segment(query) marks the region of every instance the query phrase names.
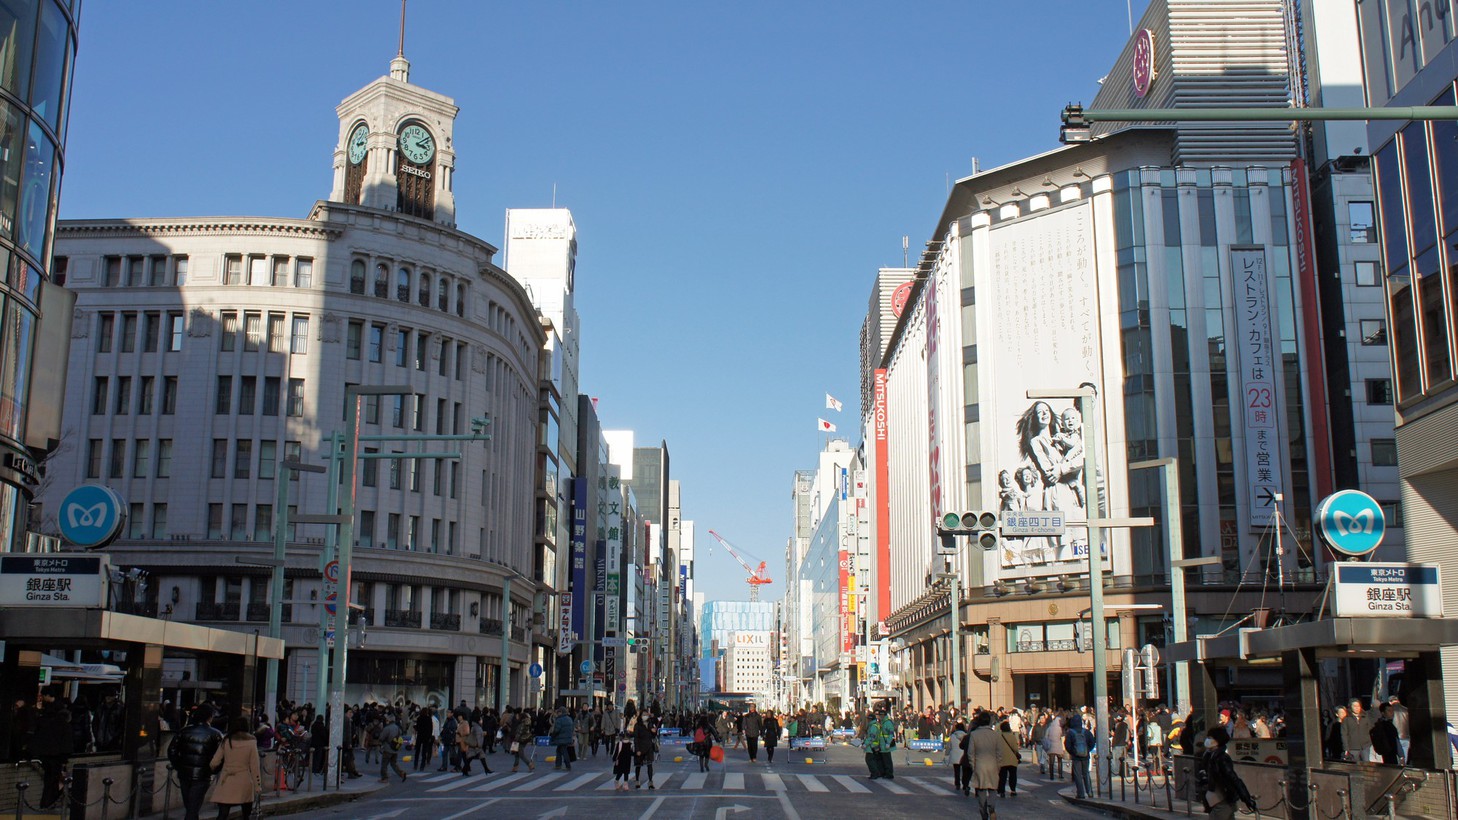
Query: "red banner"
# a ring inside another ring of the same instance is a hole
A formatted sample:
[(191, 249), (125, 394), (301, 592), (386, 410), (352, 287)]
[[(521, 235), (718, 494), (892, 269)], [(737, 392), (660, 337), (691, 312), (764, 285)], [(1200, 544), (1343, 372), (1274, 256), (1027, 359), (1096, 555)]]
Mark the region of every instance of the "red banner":
[(1297, 157), (1290, 164), (1295, 232), (1292, 244), (1297, 257), (1297, 274), (1301, 289), (1302, 321), (1308, 379), (1309, 403), (1307, 409), (1311, 422), (1312, 441), (1309, 450), (1314, 458), (1311, 467), (1314, 474), (1318, 497), (1324, 497), (1334, 492), (1334, 482), (1323, 344), (1309, 179), (1304, 161)]

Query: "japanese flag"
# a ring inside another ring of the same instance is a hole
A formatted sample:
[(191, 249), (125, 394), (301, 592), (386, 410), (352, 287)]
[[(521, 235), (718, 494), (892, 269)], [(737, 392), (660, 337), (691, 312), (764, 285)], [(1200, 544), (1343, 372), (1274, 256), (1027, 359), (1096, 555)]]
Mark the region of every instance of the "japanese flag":
[(824, 419), (818, 419), (819, 426), (819, 430), (823, 432), (835, 432), (837, 428), (834, 424)]
[(843, 403), (827, 393), (826, 396), (826, 408), (834, 410), (838, 412), (842, 411), (843, 407)]

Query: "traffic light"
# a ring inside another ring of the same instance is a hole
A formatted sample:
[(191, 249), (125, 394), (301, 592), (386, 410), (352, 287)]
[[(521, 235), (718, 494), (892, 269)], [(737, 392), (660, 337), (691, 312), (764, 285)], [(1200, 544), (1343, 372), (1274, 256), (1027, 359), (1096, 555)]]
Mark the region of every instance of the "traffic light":
[(943, 516), (941, 522), (940, 533), (943, 537), (963, 535), (973, 536), (979, 546), (988, 551), (996, 549), (999, 542), (999, 520), (996, 512), (983, 510), (958, 513), (948, 513)]

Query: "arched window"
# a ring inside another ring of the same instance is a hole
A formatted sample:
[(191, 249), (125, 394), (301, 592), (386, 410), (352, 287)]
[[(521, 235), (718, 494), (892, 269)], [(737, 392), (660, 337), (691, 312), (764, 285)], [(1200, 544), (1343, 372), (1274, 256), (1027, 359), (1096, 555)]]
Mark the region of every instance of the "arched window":
[(431, 279), (430, 275), (426, 273), (422, 273), (419, 278), (419, 282), (417, 288), (417, 296), (418, 304), (424, 307), (429, 307), (431, 299)]
[(366, 286), (366, 266), (363, 260), (354, 260), (351, 265), (350, 292), (356, 294), (364, 294)]
[(448, 312), (449, 308), (449, 300), (450, 282), (447, 277), (443, 276), (439, 278), (438, 287), (438, 297), (437, 306), (440, 311), (444, 312)]
[(396, 297), (398, 301), (405, 302), (410, 302), (410, 271), (406, 268), (402, 267), (398, 269), (396, 276)]
[(456, 286), (456, 302), (455, 311), (457, 316), (464, 317), (465, 313), (465, 299), (466, 289), (463, 283)]
[(388, 298), (388, 292), (389, 272), (386, 264), (381, 263), (376, 267), (374, 283), (374, 295), (379, 298)]

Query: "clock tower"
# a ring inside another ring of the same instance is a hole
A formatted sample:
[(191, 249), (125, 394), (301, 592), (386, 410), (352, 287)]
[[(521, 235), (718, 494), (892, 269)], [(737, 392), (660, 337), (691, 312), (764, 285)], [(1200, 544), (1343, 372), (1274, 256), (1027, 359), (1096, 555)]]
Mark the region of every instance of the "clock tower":
[(334, 178), (330, 200), (402, 213), (455, 227), (453, 124), (459, 109), (451, 98), (411, 84), (403, 50), (391, 61), (389, 75), (381, 77), (343, 100), (336, 109), (340, 124), (339, 139), (333, 158)]

